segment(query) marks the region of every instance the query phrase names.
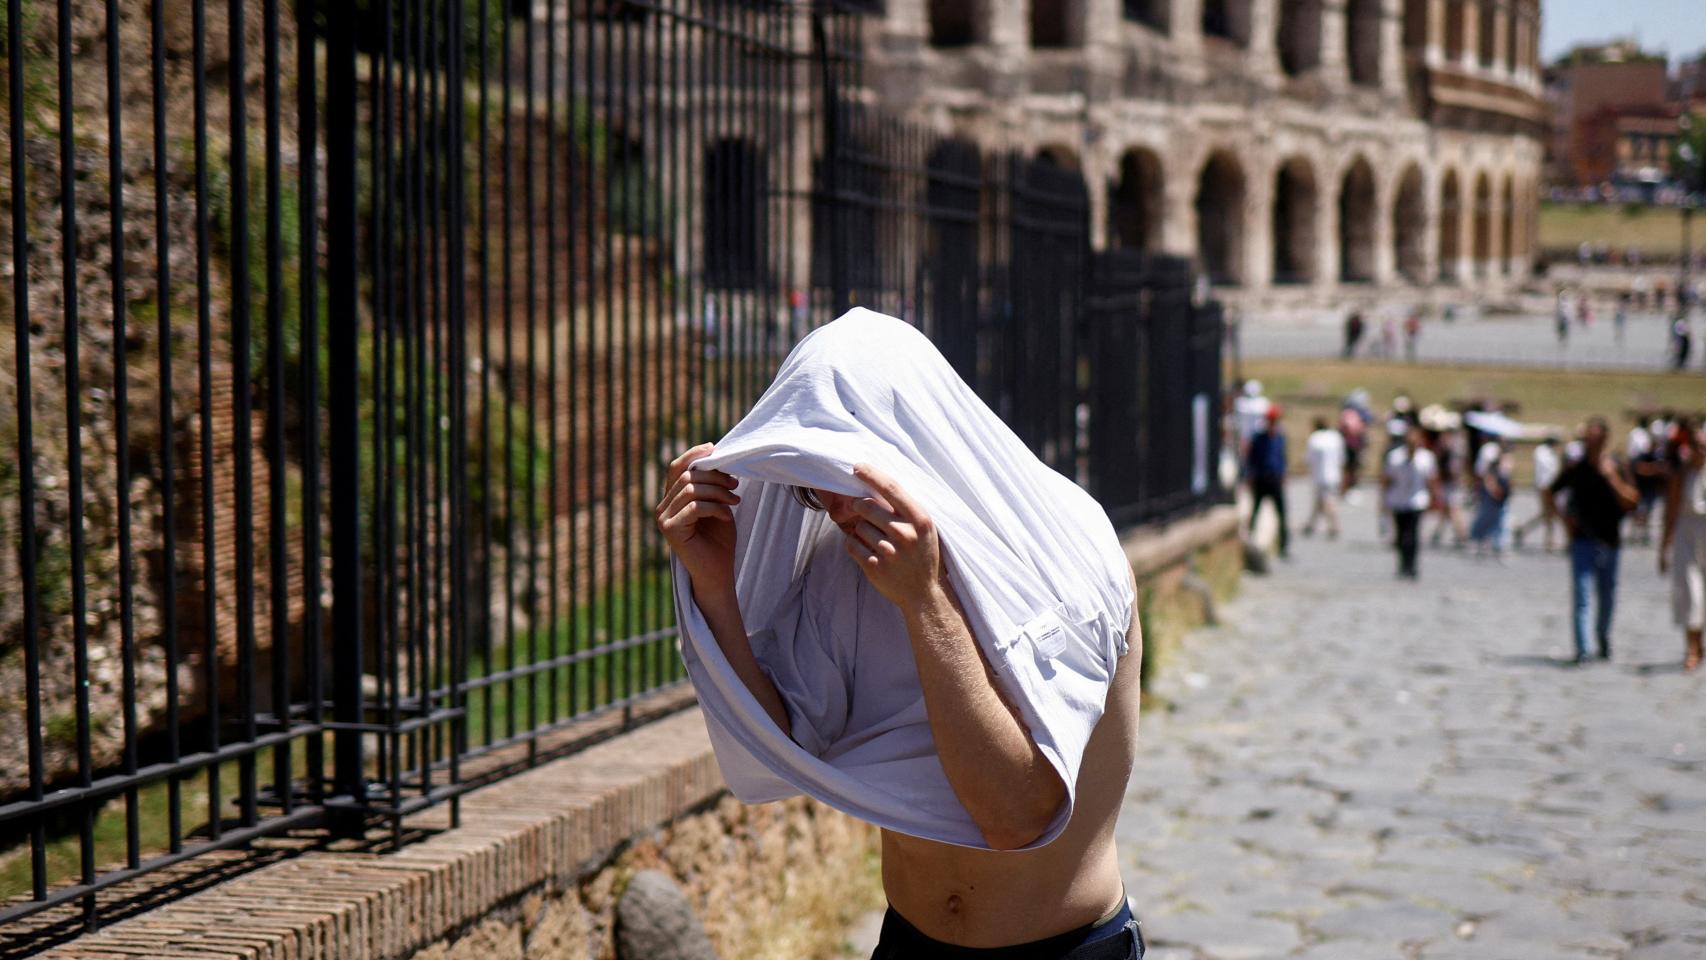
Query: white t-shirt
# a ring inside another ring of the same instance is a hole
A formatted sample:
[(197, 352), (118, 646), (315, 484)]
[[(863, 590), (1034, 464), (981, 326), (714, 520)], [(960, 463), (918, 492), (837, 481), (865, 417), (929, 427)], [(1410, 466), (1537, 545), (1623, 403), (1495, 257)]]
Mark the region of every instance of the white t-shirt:
[(1425, 448), (1417, 448), (1412, 456), (1407, 446), (1399, 446), (1388, 454), (1384, 475), (1390, 482), (1386, 497), (1386, 507), (1393, 511), (1426, 510), (1430, 502), (1429, 481), (1437, 475), (1437, 462), (1433, 453)]
[(1557, 451), (1553, 447), (1542, 444), (1534, 449), (1533, 477), (1536, 489), (1543, 491), (1548, 490), (1559, 474), (1561, 465)]
[(1628, 433), (1626, 450), (1628, 458), (1632, 460), (1644, 456), (1653, 449), (1653, 438), (1644, 427), (1636, 426)]
[(1345, 455), (1344, 437), (1337, 431), (1329, 428), (1314, 431), (1309, 437), (1307, 445), (1307, 457), (1313, 480), (1317, 487), (1336, 488), (1341, 481)]
[(1267, 414), (1271, 404), (1265, 396), (1240, 396), (1233, 402), (1239, 439), (1246, 443), (1257, 433), (1266, 428)]
[(1477, 452), (1474, 472), (1477, 477), (1485, 475), (1488, 471), (1494, 467), (1503, 452), (1501, 445), (1496, 441), (1489, 440), (1483, 443)]

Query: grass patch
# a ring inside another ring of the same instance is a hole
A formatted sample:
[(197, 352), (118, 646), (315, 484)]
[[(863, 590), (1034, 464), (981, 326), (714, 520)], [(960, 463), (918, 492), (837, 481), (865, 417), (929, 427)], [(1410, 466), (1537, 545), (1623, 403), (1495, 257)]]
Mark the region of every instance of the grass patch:
[(1540, 247), (1550, 249), (1574, 249), (1584, 242), (1607, 245), (1614, 249), (1626, 250), (1635, 248), (1648, 255), (1679, 256), (1681, 249), (1681, 219), (1679, 211), (1673, 208), (1630, 205), (1544, 203), (1539, 212)]

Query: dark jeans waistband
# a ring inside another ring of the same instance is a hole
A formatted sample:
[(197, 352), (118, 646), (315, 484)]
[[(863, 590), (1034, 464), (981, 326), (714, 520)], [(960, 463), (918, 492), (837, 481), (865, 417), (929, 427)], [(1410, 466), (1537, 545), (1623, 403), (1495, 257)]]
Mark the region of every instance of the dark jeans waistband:
[(1018, 945), (989, 948), (964, 947), (935, 940), (921, 932), (890, 906), (884, 917), (879, 942), (872, 960), (1037, 960), (1129, 960), (1143, 957), (1144, 946), (1138, 922), (1132, 912), (1128, 901), (1110, 918), (1050, 937)]

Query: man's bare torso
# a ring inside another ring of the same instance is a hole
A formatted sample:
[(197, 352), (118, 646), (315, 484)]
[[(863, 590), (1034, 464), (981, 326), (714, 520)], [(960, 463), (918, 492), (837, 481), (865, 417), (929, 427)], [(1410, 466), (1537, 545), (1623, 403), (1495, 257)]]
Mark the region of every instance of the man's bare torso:
[(997, 947), (1029, 942), (1089, 924), (1117, 908), (1125, 894), (1114, 841), (1114, 828), (1135, 758), (1140, 694), (1141, 636), (1134, 611), (1129, 654), (1122, 658), (1109, 691), (1106, 710), (1087, 745), (1077, 784), (1077, 803), (1072, 820), (1056, 840), (1035, 850), (1004, 852), (978, 850), (920, 839), (884, 830), (882, 851), (883, 881), (889, 904), (920, 931), (937, 940), (969, 947)]

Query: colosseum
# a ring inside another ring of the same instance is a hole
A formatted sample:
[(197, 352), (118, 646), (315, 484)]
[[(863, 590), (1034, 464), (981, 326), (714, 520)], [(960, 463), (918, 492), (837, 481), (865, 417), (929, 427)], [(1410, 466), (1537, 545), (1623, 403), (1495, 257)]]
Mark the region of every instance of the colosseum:
[(1095, 243), (1194, 256), (1228, 302), (1254, 307), (1357, 302), (1396, 294), (1426, 300), (1496, 300), (1514, 293), (1526, 273), (1535, 234), (1545, 120), (1539, 54), (1540, 0), (887, 0), (883, 22), (868, 53), (883, 101), (945, 131), (1035, 153), (1082, 171), (1091, 199)]

